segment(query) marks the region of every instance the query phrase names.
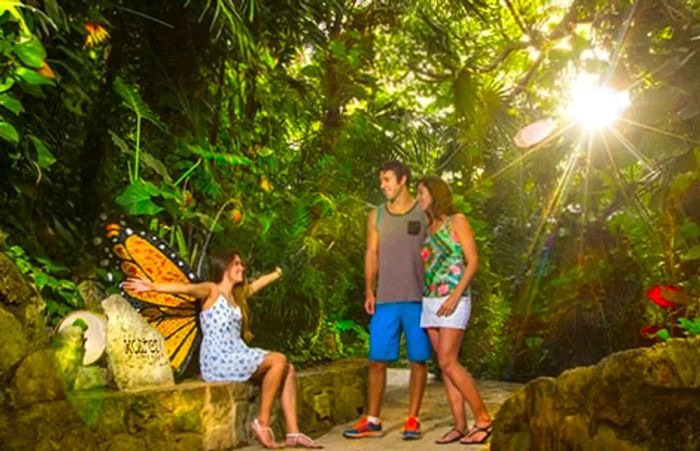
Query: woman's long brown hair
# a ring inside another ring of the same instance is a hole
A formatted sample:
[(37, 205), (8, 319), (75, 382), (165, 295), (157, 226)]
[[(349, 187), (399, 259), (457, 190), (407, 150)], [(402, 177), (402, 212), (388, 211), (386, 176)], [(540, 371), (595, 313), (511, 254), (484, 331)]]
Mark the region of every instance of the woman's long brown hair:
[[(242, 337), (248, 343), (252, 340), (253, 336), (250, 330), (249, 323), (249, 309), (247, 300), (250, 294), (250, 287), (246, 280), (234, 285), (232, 295), (241, 312), (242, 319), (241, 323)], [(242, 260), (240, 252), (231, 250), (226, 251), (221, 251), (212, 256), (210, 262), (210, 279), (216, 283), (220, 283), (223, 279), (225, 272), (233, 262), (234, 258), (237, 257)]]
[(452, 192), (448, 184), (441, 178), (435, 175), (427, 175), (419, 180), (416, 186), (423, 185), (429, 192), (432, 198), (432, 201), (426, 212), (431, 223), (439, 220), (443, 218), (457, 213), (457, 209), (454, 205), (453, 196)]

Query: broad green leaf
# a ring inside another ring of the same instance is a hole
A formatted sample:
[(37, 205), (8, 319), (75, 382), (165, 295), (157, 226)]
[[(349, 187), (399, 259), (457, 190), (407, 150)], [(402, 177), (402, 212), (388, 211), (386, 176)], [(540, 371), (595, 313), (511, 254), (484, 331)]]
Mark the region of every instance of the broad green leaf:
[(28, 69), (24, 67), (17, 67), (15, 72), (23, 81), (30, 85), (53, 85), (54, 83), (51, 79), (47, 78), (33, 70)]
[(130, 214), (137, 215), (153, 215), (163, 210), (163, 208), (152, 201), (152, 198), (160, 194), (160, 190), (156, 186), (151, 183), (140, 180), (136, 180), (125, 189), (115, 200), (118, 204), (127, 210)]
[(128, 144), (120, 137), (110, 130), (109, 132), (112, 138), (113, 143), (118, 147), (120, 151), (128, 155), (132, 155), (133, 153)]
[(670, 185), (671, 191), (675, 194), (681, 194), (688, 190), (691, 185), (697, 178), (697, 174), (692, 171), (689, 171), (677, 174), (676, 174), (672, 181)]
[(41, 168), (48, 168), (56, 162), (56, 158), (54, 156), (50, 151), (42, 140), (37, 137), (33, 135), (28, 135), (33, 144), (37, 152), (37, 162)]
[(353, 321), (348, 319), (338, 320), (334, 325), (334, 329), (338, 330), (339, 331), (345, 331), (353, 329), (356, 325), (357, 324)]
[(263, 215), (259, 215), (257, 219), (260, 224), (262, 227), (261, 233), (260, 231), (261, 236), (265, 236), (268, 232), (270, 229), (274, 221), (274, 216)]
[(64, 265), (52, 262), (50, 259), (43, 257), (36, 257), (37, 262), (38, 262), (42, 265), (44, 270), (48, 272), (48, 273), (59, 274), (65, 273), (69, 271), (68, 267)]
[(23, 38), (20, 43), (15, 46), (15, 52), (22, 62), (28, 66), (37, 69), (41, 67), (46, 57), (46, 53), (42, 44), (36, 37), (32, 36), (31, 37)]
[(33, 279), (36, 285), (39, 290), (43, 289), (48, 283), (50, 280), (50, 276), (42, 272), (38, 271), (37, 271), (33, 273)]
[(682, 260), (687, 261), (697, 260), (700, 259), (700, 245), (695, 245), (689, 249), (687, 253), (681, 255)]
[(269, 49), (265, 48), (258, 52), (261, 59), (269, 69), (274, 69), (278, 63), (277, 59), (273, 57)]
[(301, 70), (300, 73), (305, 76), (315, 78), (321, 78), (322, 74), (321, 70), (318, 66), (314, 65), (306, 65), (308, 66), (304, 66)]
[(141, 149), (140, 157), (142, 162), (145, 166), (150, 168), (163, 177), (166, 181), (171, 181), (171, 178), (164, 163), (147, 152)]
[(13, 49), (13, 45), (11, 40), (7, 39), (0, 40), (0, 55), (9, 56)]
[(15, 21), (19, 23), (23, 33), (28, 35), (32, 33), (27, 26), (25, 21), (19, 9), (23, 6), (21, 0), (0, 0), (0, 15), (7, 11), (15, 20)]
[(73, 281), (66, 279), (62, 279), (57, 282), (57, 287), (61, 289), (69, 290), (73, 290), (77, 289), (77, 287)]
[(544, 339), (540, 337), (528, 337), (526, 338), (525, 339), (525, 345), (530, 348), (533, 348), (541, 346), (544, 341)]
[(114, 91), (120, 96), (127, 107), (139, 117), (147, 120), (157, 126), (162, 128), (159, 118), (153, 113), (142, 99), (136, 88), (127, 84), (120, 77), (116, 77), (114, 84)]
[(88, 329), (88, 325), (85, 320), (81, 319), (77, 319), (70, 325), (80, 327), (83, 332), (84, 332)]
[(329, 48), (336, 58), (342, 60), (346, 57), (346, 52), (344, 44), (340, 41), (336, 39), (337, 40), (332, 40), (329, 44)]
[(3, 77), (0, 81), (0, 92), (5, 92), (11, 88), (14, 84), (15, 80), (11, 77)]
[(14, 126), (6, 122), (0, 122), (0, 138), (12, 143), (17, 144), (19, 140), (19, 136)]
[(219, 223), (215, 223), (213, 218), (211, 216), (201, 213), (195, 213), (195, 216), (199, 219), (201, 223), (207, 230), (211, 230), (214, 232), (219, 232), (223, 230), (223, 227)]
[(174, 200), (181, 204), (182, 201), (182, 195), (179, 189), (178, 189), (171, 184), (167, 183), (162, 183), (159, 188), (158, 195), (163, 198), (168, 199)]
[(668, 330), (664, 328), (656, 332), (655, 335), (665, 341), (669, 340), (671, 337), (671, 336)]
[(202, 157), (207, 160), (212, 160), (219, 164), (223, 164), (225, 163), (233, 166), (240, 165), (248, 165), (252, 163), (250, 159), (244, 156), (228, 153), (213, 152), (202, 148), (201, 146), (190, 145), (189, 149), (195, 154)]
[(700, 317), (693, 320), (688, 320), (690, 319), (682, 317), (678, 319), (679, 326), (689, 332), (693, 336), (700, 335)]
[(25, 111), (20, 101), (10, 94), (0, 94), (0, 105), (7, 109), (16, 115), (18, 115)]
[(694, 239), (700, 237), (700, 226), (691, 220), (686, 218), (686, 220), (679, 229), (683, 237), (687, 239)]

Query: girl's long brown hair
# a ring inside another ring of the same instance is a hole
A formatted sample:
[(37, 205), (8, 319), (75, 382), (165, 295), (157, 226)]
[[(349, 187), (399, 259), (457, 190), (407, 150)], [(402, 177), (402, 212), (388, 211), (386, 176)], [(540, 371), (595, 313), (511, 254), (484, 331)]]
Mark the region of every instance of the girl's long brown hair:
[(422, 184), (429, 192), (432, 198), (432, 201), (426, 212), (431, 223), (439, 220), (444, 217), (450, 216), (458, 212), (454, 205), (452, 192), (448, 184), (441, 178), (435, 175), (428, 175), (417, 181), (417, 186)]
[[(242, 319), (241, 323), (242, 337), (248, 343), (252, 340), (253, 336), (250, 330), (249, 323), (249, 309), (247, 300), (250, 295), (250, 287), (246, 280), (234, 285), (232, 295), (241, 312)], [(216, 283), (220, 283), (223, 279), (224, 275), (226, 271), (232, 263), (235, 257), (242, 259), (240, 252), (231, 250), (226, 251), (220, 251), (211, 257), (209, 270), (210, 274), (210, 279)]]

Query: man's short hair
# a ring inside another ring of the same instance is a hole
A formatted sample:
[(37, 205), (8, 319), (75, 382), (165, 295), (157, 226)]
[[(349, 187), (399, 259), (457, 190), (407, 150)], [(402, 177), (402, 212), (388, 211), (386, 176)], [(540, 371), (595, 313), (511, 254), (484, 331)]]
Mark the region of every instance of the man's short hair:
[(404, 164), (400, 161), (396, 160), (391, 160), (383, 163), (380, 168), (380, 172), (393, 171), (397, 179), (397, 183), (401, 181), (402, 177), (406, 177), (406, 187), (410, 186), (410, 180), (411, 176), (410, 169)]

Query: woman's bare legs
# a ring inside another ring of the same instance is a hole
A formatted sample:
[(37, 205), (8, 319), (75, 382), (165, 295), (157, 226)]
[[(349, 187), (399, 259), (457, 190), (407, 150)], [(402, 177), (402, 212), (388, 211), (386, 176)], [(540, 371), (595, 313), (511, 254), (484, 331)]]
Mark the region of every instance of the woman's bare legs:
[[(475, 424), (481, 427), (490, 425), (492, 420), (490, 415), (479, 393), (474, 380), (471, 375), (458, 361), (458, 355), (460, 347), (464, 334), (464, 330), (447, 328), (441, 328), (437, 330), (437, 346), (436, 351), (441, 369), (444, 376), (450, 379), (455, 388), (459, 391), (469, 405), (475, 417)], [(471, 440), (478, 441), (484, 436), (485, 432), (476, 432), (470, 435)]]
[[(467, 430), (466, 415), (463, 396), (454, 384), (449, 376), (443, 373), (443, 382), (448, 400), (453, 415), (455, 428), (463, 434)], [(429, 328), (427, 331), (433, 347), (437, 354), (439, 347), (439, 336), (440, 330), (435, 328)]]
[(271, 351), (265, 357), (252, 378), (262, 380), (261, 387), (260, 411), (258, 416), (258, 420), (261, 426), (268, 426), (275, 397), (281, 386), (280, 404), (283, 412), (288, 433), (299, 433), (297, 418), (297, 396), (296, 373), (293, 365), (289, 364), (285, 355)]
[(270, 352), (265, 357), (251, 379), (261, 379), (261, 385), (260, 407), (258, 415), (257, 421), (262, 428), (261, 434), (263, 434), (264, 441), (263, 446), (273, 443), (273, 439), (269, 426), (274, 400), (284, 380), (285, 380), (288, 367), (286, 356), (280, 353)]
[(282, 410), (284, 415), (288, 434), (299, 432), (297, 417), (297, 394), (296, 373), (293, 364), (287, 364), (286, 376), (283, 383), (280, 401)]
[(287, 362), (286, 356), (279, 353), (268, 353), (264, 359), (257, 371), (253, 375), (252, 379), (262, 380), (260, 410), (257, 420), (260, 427), (256, 433), (261, 437), (263, 446), (271, 448), (279, 447), (273, 440), (269, 425), (274, 399), (281, 386), (280, 402), (286, 424), (287, 434), (287, 445), (293, 447), (322, 448), (322, 446), (303, 434), (299, 433), (297, 414), (297, 392), (296, 373), (294, 367)]

